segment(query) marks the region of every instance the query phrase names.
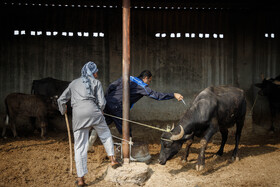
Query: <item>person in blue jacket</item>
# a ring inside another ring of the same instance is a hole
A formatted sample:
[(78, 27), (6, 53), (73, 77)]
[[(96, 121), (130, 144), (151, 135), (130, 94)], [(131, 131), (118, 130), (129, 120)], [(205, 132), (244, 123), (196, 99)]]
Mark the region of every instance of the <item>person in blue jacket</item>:
[[(144, 96), (147, 96), (153, 99), (158, 100), (167, 100), (175, 98), (180, 102), (183, 98), (182, 94), (176, 93), (165, 93), (157, 92), (148, 87), (152, 80), (152, 74), (149, 70), (145, 70), (137, 77), (130, 76), (130, 108), (132, 108), (134, 104)], [(104, 113), (112, 115), (119, 117), (122, 117), (122, 94), (123, 96), (122, 78), (117, 79), (117, 80), (110, 84), (105, 95), (106, 103), (107, 101), (104, 111)], [(122, 134), (122, 120), (113, 117), (105, 116), (105, 120), (108, 125), (114, 122), (119, 133)], [(132, 136), (131, 133), (131, 128), (130, 131), (130, 136)]]

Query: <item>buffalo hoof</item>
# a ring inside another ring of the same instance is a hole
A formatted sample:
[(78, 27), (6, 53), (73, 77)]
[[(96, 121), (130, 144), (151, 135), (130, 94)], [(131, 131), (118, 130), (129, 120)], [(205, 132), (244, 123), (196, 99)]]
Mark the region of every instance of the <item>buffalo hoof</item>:
[(220, 155), (216, 154), (212, 157), (215, 159), (217, 159), (221, 157)]
[(196, 168), (197, 171), (202, 171), (203, 170), (205, 166), (203, 165), (198, 165), (197, 163)]
[(241, 159), (238, 157), (232, 157), (232, 161), (234, 162), (235, 161), (239, 161)]

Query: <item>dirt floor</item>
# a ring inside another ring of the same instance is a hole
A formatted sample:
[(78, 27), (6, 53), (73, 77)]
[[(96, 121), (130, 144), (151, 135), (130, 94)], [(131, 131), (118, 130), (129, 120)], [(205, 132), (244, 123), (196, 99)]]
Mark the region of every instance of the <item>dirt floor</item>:
[[(199, 151), (199, 139), (195, 139), (195, 143), (191, 147), (189, 158), (189, 162), (184, 163), (180, 160), (184, 153), (184, 147), (173, 159), (168, 161), (166, 165), (159, 165), (157, 161), (160, 150), (160, 144), (159, 144), (161, 132), (143, 127), (132, 125), (133, 131), (134, 141), (146, 141), (149, 145), (149, 150), (152, 157), (151, 161), (148, 165), (151, 170), (151, 176), (142, 186), (194, 186), (198, 187), (209, 186), (242, 186), (246, 187), (251, 186), (280, 186), (279, 168), (280, 166), (280, 133), (270, 134), (265, 132), (259, 133), (252, 129), (252, 124), (250, 120), (247, 120), (242, 134), (240, 146), (240, 161), (232, 162), (231, 155), (234, 148), (234, 128), (230, 129), (228, 141), (225, 147), (225, 152), (222, 157), (214, 158), (213, 155), (218, 150), (220, 142), (220, 134), (214, 136), (209, 144), (206, 153), (206, 166), (204, 170), (200, 172), (195, 170), (196, 161)], [(69, 175), (69, 149), (67, 132), (56, 132), (50, 131), (46, 140), (42, 140), (39, 134), (19, 132), (20, 138), (13, 139), (10, 132), (7, 139), (0, 138), (0, 186), (57, 186), (64, 187), (74, 186), (75, 176), (75, 164), (73, 168), (74, 175)], [(86, 176), (86, 181), (92, 186), (116, 186), (116, 184), (104, 180), (109, 162), (106, 156), (104, 149), (99, 140), (94, 145), (95, 153), (88, 153), (88, 168), (89, 172)], [(166, 126), (165, 123), (156, 122), (151, 124), (158, 126)], [(111, 125), (112, 134), (118, 135), (115, 128)], [(132, 184), (128, 184), (124, 186), (137, 186)]]

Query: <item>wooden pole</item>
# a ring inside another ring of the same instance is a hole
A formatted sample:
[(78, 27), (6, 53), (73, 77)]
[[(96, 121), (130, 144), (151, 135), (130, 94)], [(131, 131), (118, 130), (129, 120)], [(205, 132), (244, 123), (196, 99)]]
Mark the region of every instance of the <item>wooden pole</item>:
[[(123, 109), (123, 119), (128, 119), (129, 119), (130, 99), (130, 92), (129, 88), (130, 76), (129, 71), (130, 73), (130, 0), (123, 0), (123, 50), (122, 71), (123, 92), (123, 103), (122, 101)], [(129, 162), (129, 146), (127, 142), (130, 136), (129, 131), (129, 122), (124, 120), (123, 120), (122, 125), (123, 139), (127, 141), (122, 141), (122, 145), (124, 160), (124, 164), (130, 163)]]
[(73, 164), (72, 159), (73, 161), (72, 156), (72, 149), (71, 136), (69, 124), (67, 113), (65, 113), (65, 118), (68, 134), (69, 145), (70, 153), (70, 174), (73, 174)]

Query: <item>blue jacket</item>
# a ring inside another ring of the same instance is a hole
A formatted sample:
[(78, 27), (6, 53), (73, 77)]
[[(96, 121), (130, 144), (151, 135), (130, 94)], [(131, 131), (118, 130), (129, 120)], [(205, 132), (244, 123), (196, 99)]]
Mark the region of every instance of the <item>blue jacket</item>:
[[(145, 83), (140, 79), (136, 77), (130, 76), (130, 108), (140, 99), (144, 96), (147, 96), (153, 99), (158, 100), (166, 100), (173, 99), (174, 97), (174, 93), (162, 93), (154, 91)], [(110, 84), (105, 95), (105, 98), (108, 105), (113, 105), (111, 104), (122, 106), (122, 100), (123, 90), (122, 78), (117, 79), (117, 80)]]

